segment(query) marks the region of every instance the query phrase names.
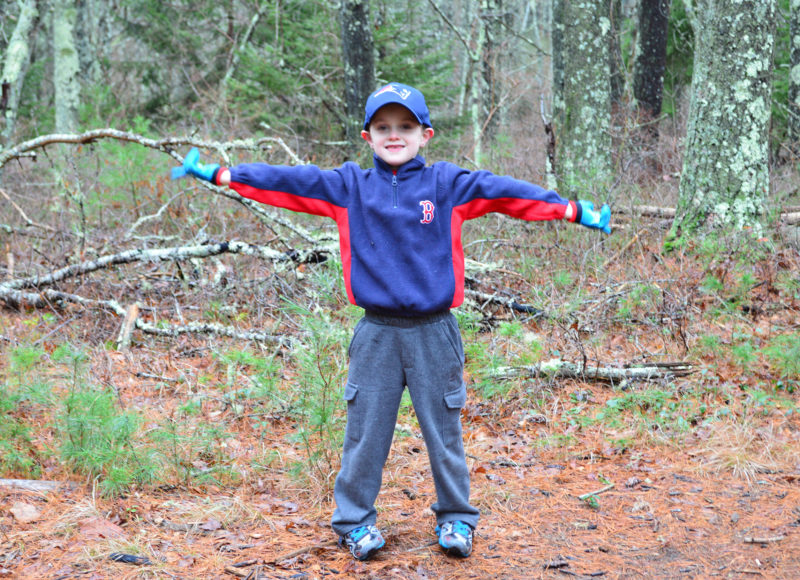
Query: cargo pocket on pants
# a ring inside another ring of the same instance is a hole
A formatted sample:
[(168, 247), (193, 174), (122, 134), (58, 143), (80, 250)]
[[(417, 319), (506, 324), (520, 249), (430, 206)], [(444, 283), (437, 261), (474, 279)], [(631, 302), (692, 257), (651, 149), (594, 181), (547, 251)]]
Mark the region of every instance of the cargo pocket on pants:
[(460, 446), (462, 437), (461, 418), (460, 420), (461, 409), (466, 405), (466, 385), (462, 381), (457, 388), (447, 392), (444, 395), (445, 410), (443, 418), (442, 431), (443, 443), (445, 447), (449, 448), (456, 444)]
[(361, 437), (361, 412), (360, 414), (357, 400), (358, 388), (355, 384), (348, 382), (346, 384), (343, 397), (347, 404), (346, 440), (347, 439), (353, 442), (358, 442)]

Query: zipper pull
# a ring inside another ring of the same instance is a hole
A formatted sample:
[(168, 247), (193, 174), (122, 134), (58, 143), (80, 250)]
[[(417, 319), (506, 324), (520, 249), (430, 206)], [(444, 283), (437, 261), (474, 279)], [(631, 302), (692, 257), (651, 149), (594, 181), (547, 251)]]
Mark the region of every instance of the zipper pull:
[(396, 170), (394, 170), (392, 175), (393, 197), (393, 207), (396, 208), (398, 207), (398, 198), (397, 193), (398, 183), (397, 179)]

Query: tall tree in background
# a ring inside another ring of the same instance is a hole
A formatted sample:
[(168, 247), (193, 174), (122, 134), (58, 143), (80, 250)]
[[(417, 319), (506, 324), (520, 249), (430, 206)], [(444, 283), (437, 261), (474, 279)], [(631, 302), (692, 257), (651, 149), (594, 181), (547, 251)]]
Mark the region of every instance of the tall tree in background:
[(495, 139), (502, 119), (502, 107), (500, 101), (502, 96), (501, 79), (501, 70), (504, 63), (503, 54), (503, 37), (508, 32), (504, 29), (503, 22), (506, 17), (503, 7), (503, 0), (481, 0), (480, 17), (482, 21), (480, 43), (481, 73), (479, 77), (480, 81), (478, 85), (478, 101), (480, 105), (480, 124), (476, 124), (483, 134), (476, 137), (478, 141), (486, 141), (490, 143)]
[(553, 86), (554, 128), (558, 143), (556, 172), (560, 189), (564, 195), (579, 195), (604, 198), (612, 175), (610, 124), (611, 112), (609, 54), (611, 26), (609, 0), (554, 0), (553, 41)]
[(758, 234), (760, 228), (759, 218), (769, 189), (768, 132), (771, 113), (772, 61), (776, 12), (775, 0), (702, 0), (698, 3), (695, 54), (692, 93), (676, 217), (666, 242), (668, 249), (703, 231), (751, 228)]
[(795, 153), (800, 153), (800, 0), (791, 0), (790, 9), (790, 66), (789, 89), (789, 134), (790, 146)]
[(612, 107), (621, 103), (625, 88), (625, 74), (620, 41), (623, 20), (622, 15), (622, 0), (610, 0), (609, 6), (610, 10), (609, 18), (612, 28), (609, 35), (609, 59), (610, 95)]
[(22, 86), (30, 62), (32, 37), (39, 15), (37, 0), (28, 0), (19, 3), (20, 10), (14, 30), (6, 50), (0, 82), (2, 88), (0, 112), (5, 120), (2, 129), (3, 142), (8, 141), (13, 133), (15, 128)]
[(647, 119), (654, 119), (660, 115), (662, 106), (664, 76), (666, 65), (667, 36), (670, 4), (670, 0), (640, 0), (638, 19), (638, 42), (636, 58), (634, 67), (633, 86), (634, 96), (640, 111), (644, 114)]
[(77, 8), (75, 0), (53, 0), (52, 24), (54, 67), (55, 119), (56, 131), (60, 133), (67, 133), (75, 131), (78, 125), (78, 112), (80, 95), (79, 72), (79, 60), (74, 33), (77, 20)]
[(341, 5), (341, 33), (342, 55), (344, 70), (344, 90), (346, 114), (346, 136), (351, 143), (357, 142), (362, 123), (364, 102), (375, 88), (375, 65), (374, 48), (368, 0), (342, 0)]

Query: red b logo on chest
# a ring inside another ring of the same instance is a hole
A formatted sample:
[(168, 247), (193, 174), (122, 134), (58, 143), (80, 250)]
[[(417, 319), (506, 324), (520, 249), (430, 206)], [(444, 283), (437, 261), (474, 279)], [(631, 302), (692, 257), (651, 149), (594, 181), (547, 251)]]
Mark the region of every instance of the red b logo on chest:
[(423, 217), (420, 221), (420, 223), (427, 224), (432, 222), (434, 217), (434, 205), (431, 201), (427, 200), (419, 201), (419, 204), (422, 208)]

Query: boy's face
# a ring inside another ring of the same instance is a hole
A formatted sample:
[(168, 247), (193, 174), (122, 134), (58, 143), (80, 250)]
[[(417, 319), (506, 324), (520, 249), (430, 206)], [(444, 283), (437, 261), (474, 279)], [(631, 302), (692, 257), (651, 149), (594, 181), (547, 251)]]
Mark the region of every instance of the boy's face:
[(387, 164), (393, 167), (398, 167), (417, 156), (420, 150), (432, 137), (434, 133), (433, 129), (429, 127), (423, 127), (406, 107), (395, 103), (391, 103), (380, 108), (373, 116), (369, 125), (369, 131), (362, 131), (362, 136), (369, 144), (374, 153)]

